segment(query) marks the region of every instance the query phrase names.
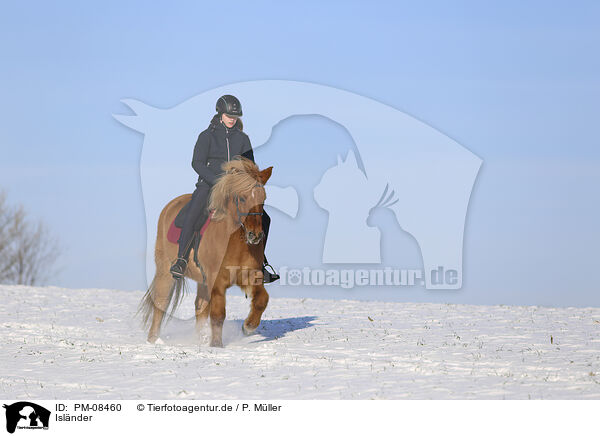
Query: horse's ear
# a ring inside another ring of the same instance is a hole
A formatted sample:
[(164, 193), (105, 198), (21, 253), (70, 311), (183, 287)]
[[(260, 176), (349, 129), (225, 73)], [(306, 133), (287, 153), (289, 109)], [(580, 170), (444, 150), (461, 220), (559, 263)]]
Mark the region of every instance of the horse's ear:
[(259, 173), (259, 177), (263, 185), (266, 184), (266, 183), (271, 176), (273, 167), (272, 166), (263, 170)]

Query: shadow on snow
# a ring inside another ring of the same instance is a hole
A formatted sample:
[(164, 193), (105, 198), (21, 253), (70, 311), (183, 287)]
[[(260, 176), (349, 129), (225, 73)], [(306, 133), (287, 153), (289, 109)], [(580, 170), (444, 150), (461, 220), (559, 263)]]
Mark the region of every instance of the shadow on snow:
[[(296, 317), (277, 319), (272, 319), (262, 320), (260, 325), (256, 332), (258, 334), (263, 337), (262, 338), (252, 342), (263, 342), (276, 340), (291, 332), (307, 328), (313, 326), (312, 322), (319, 318), (315, 316), (303, 316), (301, 317)], [(243, 319), (240, 323), (240, 329), (243, 322)]]
[[(277, 319), (268, 319), (262, 320), (256, 332), (249, 337), (252, 343), (258, 343), (271, 341), (279, 339), (292, 332), (304, 329), (313, 326), (312, 322), (319, 318), (315, 316), (302, 316)], [(199, 339), (194, 330), (195, 318), (184, 320), (175, 318), (170, 320), (163, 332), (161, 337), (167, 345), (194, 345), (199, 343)], [(237, 342), (244, 337), (242, 330), (242, 325), (245, 319), (235, 319), (231, 320), (226, 320), (223, 327), (223, 338), (226, 345)], [(204, 342), (210, 335), (210, 329), (207, 325), (202, 332)]]

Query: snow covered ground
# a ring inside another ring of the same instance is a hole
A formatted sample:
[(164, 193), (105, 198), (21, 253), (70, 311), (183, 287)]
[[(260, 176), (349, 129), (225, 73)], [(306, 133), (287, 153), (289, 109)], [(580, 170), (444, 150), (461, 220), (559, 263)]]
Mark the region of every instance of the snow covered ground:
[(557, 308), (451, 305), (272, 298), (255, 336), (243, 337), (240, 326), (248, 311), (248, 301), (234, 288), (228, 294), (223, 350), (208, 347), (208, 337), (197, 338), (194, 329), (192, 296), (182, 303), (181, 319), (172, 320), (163, 330), (164, 345), (148, 345), (134, 313), (144, 292), (86, 289), (38, 288), (0, 285), (0, 397), (11, 399), (432, 399), (600, 399), (600, 308)]

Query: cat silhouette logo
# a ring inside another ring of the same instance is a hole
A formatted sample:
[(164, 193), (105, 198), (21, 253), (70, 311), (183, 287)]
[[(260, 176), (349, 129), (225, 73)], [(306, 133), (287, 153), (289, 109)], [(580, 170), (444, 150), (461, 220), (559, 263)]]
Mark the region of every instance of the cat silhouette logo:
[[(462, 264), (463, 238), (469, 200), (482, 160), (455, 141), (431, 127), (399, 110), (379, 102), (347, 91), (311, 83), (276, 80), (265, 80), (236, 83), (205, 92), (169, 109), (157, 109), (132, 98), (122, 100), (136, 115), (112, 115), (121, 123), (144, 134), (140, 168), (147, 228), (146, 277), (154, 276), (154, 247), (158, 217), (163, 207), (173, 198), (191, 190), (195, 181), (194, 174), (188, 168), (196, 138), (214, 114), (214, 102), (223, 94), (235, 94), (244, 104), (244, 130), (250, 137), (255, 150), (269, 141), (274, 126), (292, 116), (319, 115), (346, 129), (356, 146), (337, 158), (337, 164), (325, 171), (309, 199), (306, 195), (299, 200), (299, 186), (276, 186), (277, 173), (300, 171), (313, 174), (318, 170), (310, 162), (294, 163), (285, 168), (278, 162), (268, 162), (275, 167), (273, 182), (266, 186), (267, 196), (266, 206), (277, 209), (284, 214), (271, 229), (268, 251), (270, 260), (286, 257), (288, 264), (310, 265), (315, 263), (315, 251), (300, 250), (285, 237), (298, 232), (293, 221), (302, 218), (314, 223), (319, 221), (317, 214), (327, 210), (328, 220), (326, 229), (311, 228), (305, 238), (295, 240), (294, 244), (308, 244), (307, 240), (322, 236), (320, 262), (330, 264), (380, 264), (389, 259), (381, 259), (381, 241), (387, 230), (369, 226), (367, 220), (374, 207), (391, 211), (400, 228), (412, 236), (417, 243), (424, 272), (424, 284), (427, 289), (459, 289), (462, 285)], [(441, 270), (453, 272), (452, 281), (435, 281), (435, 273)], [(320, 162), (329, 150), (323, 149), (313, 162)], [(289, 221), (285, 234), (277, 235), (277, 228), (285, 225)], [(301, 217), (297, 217), (299, 204), (303, 205)], [(281, 96), (285, 96), (286, 105), (280, 104)]]
[(16, 429), (48, 429), (51, 412), (43, 407), (34, 403), (22, 401), (9, 405), (2, 405), (6, 410), (6, 428), (9, 433), (14, 433)]

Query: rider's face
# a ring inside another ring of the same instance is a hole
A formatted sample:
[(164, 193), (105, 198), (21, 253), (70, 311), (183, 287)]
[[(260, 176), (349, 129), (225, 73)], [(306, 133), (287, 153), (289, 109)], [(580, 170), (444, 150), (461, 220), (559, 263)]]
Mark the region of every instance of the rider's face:
[(223, 113), (221, 119), (222, 121), (228, 128), (232, 128), (235, 124), (237, 120), (237, 117), (231, 117), (224, 113)]

